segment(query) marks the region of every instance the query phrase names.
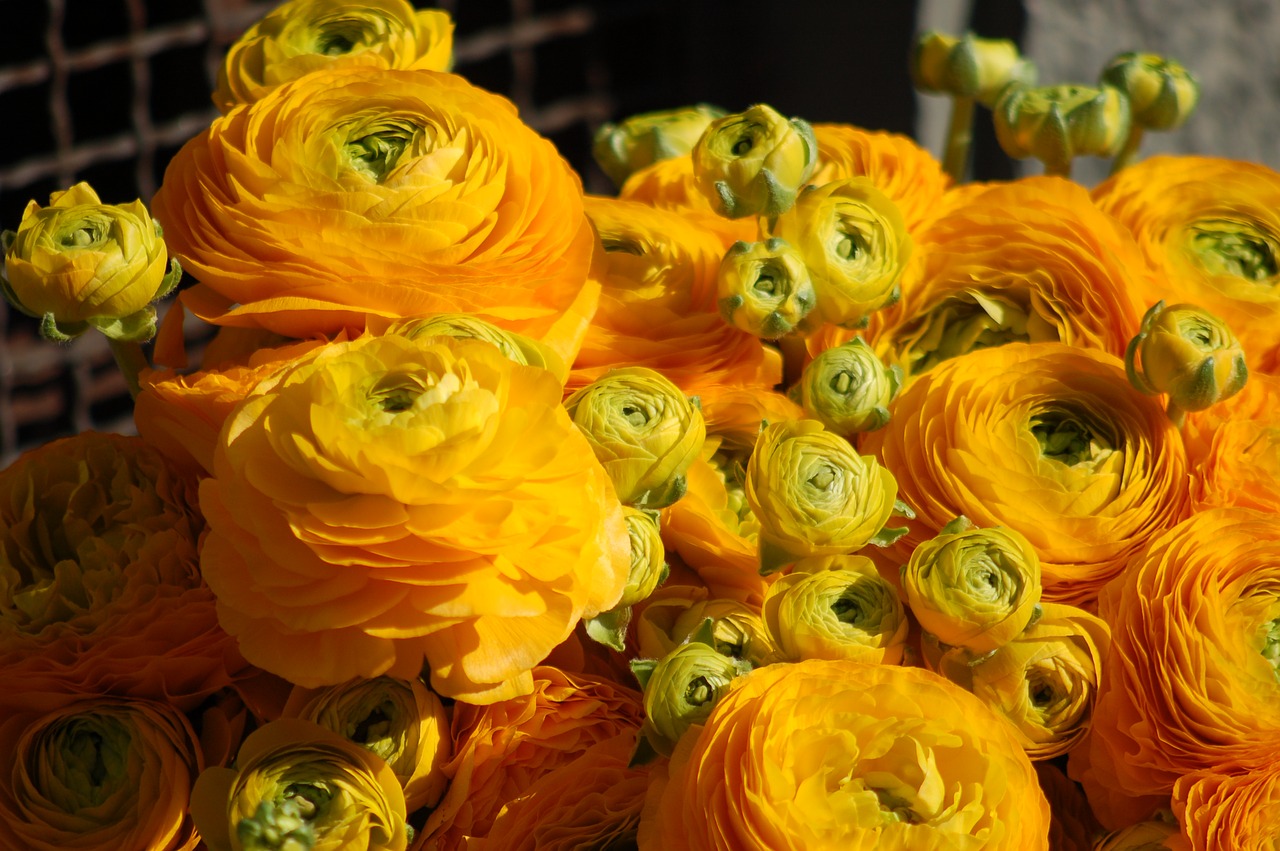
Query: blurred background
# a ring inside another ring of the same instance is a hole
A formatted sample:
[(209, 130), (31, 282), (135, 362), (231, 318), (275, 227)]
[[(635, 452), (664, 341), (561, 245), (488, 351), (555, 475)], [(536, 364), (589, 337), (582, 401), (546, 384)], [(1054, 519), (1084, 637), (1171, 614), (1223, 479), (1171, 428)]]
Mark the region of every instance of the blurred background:
[[(1209, 153), (1280, 166), (1280, 5), (1270, 0), (824, 0), (441, 0), (413, 5), (445, 8), (455, 19), (455, 70), (476, 84), (513, 99), (526, 122), (553, 141), (582, 176), (589, 192), (611, 192), (612, 186), (590, 159), (590, 139), (600, 123), (647, 111), (703, 101), (735, 110), (766, 101), (786, 114), (908, 134), (939, 154), (949, 106), (944, 99), (914, 94), (906, 61), (914, 34), (930, 28), (1016, 40), (1039, 67), (1041, 83), (1093, 82), (1109, 57), (1122, 50), (1152, 50), (1180, 60), (1202, 78), (1202, 106), (1182, 130), (1149, 137), (1143, 149)], [(172, 155), (216, 116), (209, 97), (225, 49), (245, 28), (277, 4), (252, 0), (0, 0), (0, 229), (15, 229), (28, 200), (48, 201), (49, 193), (87, 179), (110, 204), (151, 198)], [(29, 446), (84, 429), (130, 431), (129, 397), (101, 337), (89, 334), (64, 347), (39, 341), (33, 321), (0, 305), (0, 466)], [(974, 177), (994, 180), (1040, 169), (1010, 162), (998, 149), (986, 115), (975, 125)], [(1092, 184), (1104, 173), (1101, 162), (1078, 165), (1076, 179)]]

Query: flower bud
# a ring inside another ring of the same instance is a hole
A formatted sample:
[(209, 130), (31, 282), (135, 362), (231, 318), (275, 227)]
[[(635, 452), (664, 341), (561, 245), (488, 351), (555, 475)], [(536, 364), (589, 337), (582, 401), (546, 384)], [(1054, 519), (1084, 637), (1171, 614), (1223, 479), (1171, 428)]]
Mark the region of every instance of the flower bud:
[(413, 339), (442, 336), (464, 339), (476, 339), (495, 345), (507, 359), (521, 365), (541, 367), (551, 372), (563, 386), (567, 378), (568, 368), (561, 356), (545, 344), (521, 334), (505, 330), (473, 315), (460, 313), (438, 314), (399, 321), (390, 326), (386, 333), (398, 335)]
[(802, 405), (809, 416), (820, 421), (830, 430), (850, 440), (858, 433), (879, 429), (888, 423), (890, 416), (888, 405), (902, 384), (902, 369), (896, 365), (887, 369), (868, 344), (859, 336), (849, 342), (823, 351), (805, 367), (799, 385)]
[(624, 507), (624, 517), (627, 525), (630, 547), (630, 564), (627, 583), (617, 606), (633, 606), (647, 599), (667, 575), (664, 546), (660, 534), (659, 515), (656, 511)]
[(818, 151), (816, 137), (809, 123), (797, 118), (787, 119), (770, 107), (762, 104), (716, 120), (706, 130), (692, 151), (695, 180), (699, 190), (722, 216), (733, 219), (755, 215), (776, 216), (793, 206), (798, 192), (816, 168)]
[(702, 414), (679, 389), (659, 372), (641, 367), (628, 367), (614, 370), (569, 397), (564, 404), (575, 424), (585, 436), (612, 481), (619, 500), (625, 505), (660, 509), (674, 502), (685, 492), (685, 472), (698, 456), (706, 436)]
[(1037, 74), (1034, 64), (1021, 56), (1015, 43), (1009, 40), (978, 38), (970, 32), (959, 38), (930, 30), (918, 37), (913, 47), (910, 68), (914, 83), (922, 91), (944, 93), (959, 97), (971, 97), (989, 107), (1008, 84), (1015, 83), (1027, 86), (1035, 85)]
[(1049, 173), (1067, 174), (1072, 158), (1082, 155), (1114, 156), (1128, 139), (1130, 117), (1127, 99), (1121, 90), (1106, 86), (1097, 89), (1073, 84), (1039, 88), (1011, 87), (1002, 94), (993, 110), (997, 138), (1007, 155), (1019, 159), (1033, 156), (1042, 161)]
[(1121, 90), (1128, 97), (1133, 122), (1144, 128), (1154, 130), (1170, 130), (1181, 126), (1194, 110), (1198, 102), (1200, 92), (1197, 78), (1180, 64), (1156, 54), (1128, 52), (1115, 56), (1101, 74), (1101, 83)]
[(1165, 307), (1164, 302), (1157, 302), (1145, 315), (1139, 333), (1131, 342), (1126, 353), (1126, 367), (1131, 383), (1140, 391), (1150, 394), (1167, 393), (1171, 403), (1183, 411), (1199, 411), (1236, 394), (1245, 386), (1248, 374), (1242, 347), (1226, 323), (1196, 305), (1182, 304)]
[(601, 126), (595, 134), (592, 151), (595, 160), (616, 185), (621, 187), (630, 175), (657, 162), (688, 154), (713, 120), (720, 118), (726, 114), (724, 110), (703, 103), (690, 107), (646, 113), (630, 117), (617, 124), (607, 123)]
[(718, 302), (722, 315), (731, 325), (754, 336), (772, 340), (806, 328), (801, 324), (815, 305), (816, 297), (808, 271), (798, 251), (784, 240), (772, 238), (755, 243), (737, 242), (727, 252), (719, 269), (718, 282)]
[(859, 456), (847, 440), (827, 430), (816, 419), (770, 423), (761, 434), (747, 468), (746, 497), (760, 525), (759, 542), (761, 573), (768, 574), (784, 565), (809, 556), (849, 554), (871, 543), (888, 543), (906, 530), (884, 529), (891, 515), (906, 508), (896, 503), (897, 484), (892, 474), (869, 456)]
[(777, 218), (772, 233), (796, 247), (810, 273), (817, 300), (812, 319), (853, 328), (864, 322), (869, 314), (896, 301), (900, 292), (898, 282), (913, 245), (898, 207), (866, 178), (858, 177), (835, 181), (803, 191), (792, 209)]
[(765, 664), (774, 654), (774, 647), (757, 610), (737, 600), (720, 598), (707, 598), (707, 590), (691, 586), (666, 586), (650, 598), (636, 624), (637, 652), (641, 657), (660, 658), (679, 645), (691, 639), (705, 623), (710, 622), (710, 640), (715, 649), (723, 655), (734, 657), (757, 666)]
[(902, 573), (902, 587), (908, 605), (924, 630), (944, 644), (965, 649), (973, 658), (993, 651), (1023, 631), (1031, 621), (1041, 594), (1041, 573), (1038, 555), (1028, 540), (1015, 530), (1001, 527), (977, 529), (965, 517), (944, 526), (941, 535), (917, 545)]
[(41, 333), (48, 339), (64, 341), (94, 327), (113, 340), (142, 342), (155, 334), (155, 311), (149, 304), (172, 291), (181, 275), (177, 260), (170, 261), (160, 229), (140, 200), (120, 206), (102, 204), (93, 188), (82, 181), (66, 191), (53, 193), (47, 208), (30, 201), (16, 232), (4, 232), (2, 243), (5, 256), (4, 276), (0, 276), (0, 287), (11, 304), (23, 312), (42, 319)]
[(789, 574), (779, 577), (770, 587), (762, 606), (762, 616), (782, 661), (796, 662), (808, 659), (846, 659), (874, 664), (898, 664), (902, 661), (909, 625), (902, 603), (892, 585), (882, 578), (871, 559), (853, 555), (808, 559), (798, 562)]

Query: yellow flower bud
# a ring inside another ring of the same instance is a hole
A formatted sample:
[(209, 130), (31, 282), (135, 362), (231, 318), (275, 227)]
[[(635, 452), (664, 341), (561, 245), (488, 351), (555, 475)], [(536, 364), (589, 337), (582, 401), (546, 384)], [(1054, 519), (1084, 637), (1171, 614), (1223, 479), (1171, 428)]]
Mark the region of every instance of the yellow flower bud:
[(905, 508), (895, 505), (897, 485), (893, 475), (869, 456), (859, 456), (846, 439), (826, 430), (817, 420), (792, 420), (769, 424), (760, 436), (747, 468), (746, 497), (760, 525), (758, 540), (762, 573), (769, 573), (786, 564), (809, 556), (850, 554), (870, 543), (887, 543), (902, 531), (883, 528), (893, 512)]
[(896, 301), (900, 293), (898, 282), (913, 245), (898, 207), (868, 179), (859, 177), (835, 181), (803, 191), (792, 209), (777, 218), (772, 233), (796, 247), (808, 268), (817, 297), (813, 320), (856, 328), (869, 314)]
[(679, 645), (688, 641), (709, 621), (711, 644), (723, 655), (735, 657), (757, 666), (765, 664), (774, 654), (774, 648), (757, 609), (735, 599), (707, 598), (710, 592), (698, 586), (668, 585), (658, 590), (649, 600), (636, 622), (637, 654), (643, 658), (661, 658)]
[(688, 154), (713, 120), (720, 118), (726, 114), (724, 110), (703, 103), (690, 107), (646, 113), (630, 117), (617, 124), (604, 123), (595, 134), (592, 152), (595, 160), (616, 185), (621, 187), (630, 175), (657, 162)]
[(1239, 392), (1245, 385), (1248, 375), (1243, 349), (1226, 323), (1196, 305), (1182, 304), (1167, 307), (1159, 301), (1145, 314), (1140, 332), (1131, 342), (1126, 353), (1126, 368), (1131, 382), (1137, 389), (1150, 394), (1163, 393), (1169, 396), (1172, 414), (1174, 406), (1184, 412), (1202, 410)]
[(977, 529), (964, 517), (945, 526), (939, 536), (917, 545), (902, 573), (902, 587), (908, 605), (924, 630), (944, 644), (965, 649), (971, 656), (980, 656), (1002, 646), (1024, 630), (1031, 621), (1042, 592), (1039, 557), (1029, 541), (1015, 530), (1001, 527)]
[(626, 505), (659, 509), (674, 502), (685, 492), (685, 472), (698, 456), (706, 436), (704, 420), (698, 408), (673, 384), (660, 373), (643, 367), (628, 367), (614, 370), (569, 397), (564, 404), (575, 424), (585, 436), (611, 479), (620, 501)]
[(1140, 126), (1152, 130), (1167, 130), (1179, 127), (1193, 113), (1200, 95), (1198, 79), (1180, 64), (1156, 54), (1128, 52), (1115, 56), (1101, 74), (1101, 83), (1120, 89), (1128, 97), (1133, 121)]
[(790, 573), (777, 579), (770, 587), (762, 606), (762, 617), (783, 662), (795, 662), (807, 659), (845, 659), (876, 664), (900, 664), (910, 624), (895, 588), (883, 578), (868, 557), (852, 555), (805, 559), (796, 564)]
[(627, 524), (630, 547), (630, 564), (627, 582), (618, 606), (632, 606), (647, 599), (667, 575), (664, 546), (660, 534), (659, 516), (655, 511), (624, 507), (624, 517)]
[(561, 356), (548, 346), (525, 335), (503, 329), (473, 315), (460, 313), (450, 313), (414, 318), (394, 323), (386, 332), (414, 339), (442, 336), (464, 339), (477, 339), (495, 345), (507, 359), (521, 365), (542, 367), (553, 373), (563, 386), (568, 376), (568, 367)]
[(124, 205), (104, 205), (88, 183), (78, 183), (68, 190), (53, 193), (47, 208), (31, 200), (16, 231), (4, 233), (5, 274), (0, 279), (5, 297), (20, 311), (43, 319), (42, 332), (48, 339), (66, 340), (95, 326), (113, 340), (146, 341), (155, 334), (155, 311), (148, 305), (174, 288), (181, 274), (176, 260), (171, 262), (159, 228), (140, 200)]
[(695, 181), (699, 190), (722, 216), (734, 219), (753, 215), (776, 216), (792, 206), (798, 192), (815, 170), (817, 163), (817, 144), (814, 132), (808, 123), (798, 118), (787, 119), (769, 106), (761, 104), (716, 120), (706, 130), (692, 151)]
[(1015, 43), (1009, 40), (979, 38), (968, 32), (960, 38), (930, 30), (918, 37), (913, 47), (910, 68), (915, 85), (923, 91), (944, 93), (959, 97), (971, 97), (988, 106), (992, 104), (1004, 88), (1011, 83), (1034, 85), (1037, 74), (1034, 64), (1021, 56)]
[(797, 330), (805, 330), (804, 320), (815, 305), (816, 297), (808, 271), (798, 251), (784, 240), (773, 238), (755, 243), (736, 242), (726, 254), (718, 273), (718, 302), (721, 313), (728, 322), (743, 331), (765, 339), (776, 339)]
[(868, 344), (859, 336), (847, 343), (825, 350), (806, 366), (799, 385), (802, 405), (809, 416), (822, 422), (828, 429), (849, 439), (862, 432), (875, 430), (887, 424), (890, 418), (888, 405), (902, 384), (902, 370), (897, 365), (887, 369)]
[(1060, 85), (1040, 88), (1009, 87), (996, 102), (993, 115), (998, 142), (1009, 156), (1020, 159), (1033, 156), (1043, 162), (1049, 173), (1066, 174), (1074, 157), (1082, 155), (1105, 157), (1116, 155), (1129, 135), (1130, 116), (1127, 98), (1120, 90), (1109, 86), (1096, 88), (1074, 85)]

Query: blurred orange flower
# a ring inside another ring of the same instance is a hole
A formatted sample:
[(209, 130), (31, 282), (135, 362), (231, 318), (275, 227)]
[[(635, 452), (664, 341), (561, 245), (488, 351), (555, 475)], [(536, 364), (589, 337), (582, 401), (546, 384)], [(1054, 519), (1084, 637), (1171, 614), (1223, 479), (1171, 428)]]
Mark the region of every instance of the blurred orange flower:
[(1233, 776), (1209, 773), (1195, 773), (1184, 776), (1176, 782), (1173, 795), (1173, 808), (1192, 851), (1227, 851), (1237, 849), (1250, 851), (1274, 848), (1280, 829), (1280, 766), (1273, 761), (1267, 766), (1249, 774)]

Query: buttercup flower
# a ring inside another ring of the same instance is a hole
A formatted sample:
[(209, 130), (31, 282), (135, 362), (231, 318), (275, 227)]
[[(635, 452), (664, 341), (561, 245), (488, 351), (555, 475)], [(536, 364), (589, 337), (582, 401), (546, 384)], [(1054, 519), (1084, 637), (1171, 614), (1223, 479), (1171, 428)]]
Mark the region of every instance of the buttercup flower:
[(1265, 768), (1246, 775), (1232, 776), (1208, 773), (1189, 774), (1177, 781), (1173, 795), (1173, 808), (1192, 851), (1214, 851), (1230, 849), (1245, 849), (1262, 851), (1275, 843), (1277, 814), (1280, 810), (1280, 769), (1274, 762)]
[(1084, 155), (1104, 157), (1116, 154), (1128, 137), (1131, 119), (1127, 97), (1118, 89), (1108, 86), (1097, 88), (1075, 85), (1060, 85), (1035, 88), (1010, 85), (992, 107), (997, 139), (1006, 153), (1016, 159), (1034, 157), (1044, 163), (1047, 174), (1068, 175), (1073, 157)]
[(781, 239), (774, 238), (753, 243), (737, 242), (725, 255), (718, 275), (718, 302), (721, 313), (731, 325), (757, 337), (775, 339), (797, 330), (803, 330), (805, 318), (815, 305), (816, 297), (804, 260), (796, 249)]
[(817, 165), (817, 143), (812, 126), (798, 118), (787, 119), (768, 105), (761, 104), (716, 120), (706, 129), (692, 151), (693, 171), (698, 188), (720, 214), (732, 219), (758, 215), (776, 216), (789, 208)]
[(868, 315), (900, 297), (899, 280), (913, 245), (898, 207), (867, 178), (847, 178), (805, 190), (788, 212), (778, 217), (771, 235), (795, 245), (809, 270), (817, 298), (815, 315), (825, 322), (852, 327), (862, 322)]
[(469, 314), (438, 314), (395, 322), (384, 333), (401, 335), (412, 339), (421, 337), (446, 336), (464, 339), (478, 339), (496, 346), (504, 356), (518, 364), (542, 367), (553, 373), (563, 383), (567, 378), (568, 366), (553, 349), (524, 335), (504, 330), (490, 323)]
[(689, 107), (652, 112), (629, 117), (617, 124), (605, 123), (596, 131), (592, 151), (595, 160), (616, 185), (622, 186), (633, 173), (656, 162), (689, 154), (709, 125), (726, 114), (724, 110), (704, 104)]
[(64, 341), (92, 327), (117, 340), (146, 341), (155, 334), (155, 310), (148, 305), (170, 292), (181, 277), (176, 260), (171, 263), (160, 230), (140, 200), (124, 205), (104, 205), (89, 184), (81, 182), (65, 191), (53, 193), (46, 208), (31, 200), (15, 233), (6, 231), (0, 243), (5, 260), (0, 287), (8, 301), (24, 313), (43, 319), (42, 332), (47, 338)]
[(697, 456), (705, 438), (705, 425), (698, 409), (662, 374), (641, 366), (614, 370), (568, 398), (564, 404), (574, 423), (585, 436), (592, 450), (608, 474), (621, 501), (627, 505), (659, 508), (678, 500), (685, 490), (684, 474)]
[(10, 683), (23, 691), (6, 689), (0, 719), (0, 755), (9, 768), (0, 777), (0, 846), (35, 851), (139, 849), (143, 851), (193, 851), (201, 842), (186, 811), (190, 790), (203, 765), (199, 741), (185, 717), (168, 704), (107, 698), (72, 699), (60, 694), (36, 694), (29, 683)]
[(762, 433), (747, 468), (745, 495), (760, 526), (759, 539), (761, 572), (772, 572), (785, 564), (809, 556), (849, 554), (879, 537), (895, 508), (897, 485), (893, 475), (869, 456), (860, 456), (840, 435), (827, 431), (816, 419), (770, 423)]
[(1006, 727), (994, 721), (980, 701), (940, 677), (919, 669), (846, 661), (813, 660), (762, 667), (737, 680), (695, 737), (691, 731), (672, 757), (668, 781), (652, 785), (638, 834), (640, 851), (763, 848), (909, 849), (971, 846), (992, 849), (1047, 849), (1049, 809), (1030, 763)]
[(845, 659), (876, 664), (900, 664), (910, 623), (895, 588), (881, 577), (872, 561), (864, 556), (829, 556), (799, 561), (787, 575), (779, 577), (770, 588), (763, 605), (762, 615), (770, 636), (779, 651), (780, 661), (793, 662), (809, 659)]
[(1112, 626), (1111, 648), (1106, 658), (1087, 746), (1072, 753), (1071, 773), (1082, 781), (1101, 823), (1113, 829), (1147, 817), (1154, 808), (1165, 804), (1178, 779), (1197, 770), (1234, 775), (1272, 768), (1280, 741), (1280, 520), (1273, 514), (1235, 508), (1202, 511), (1155, 539), (1099, 597), (1098, 614)]
[(863, 436), (863, 450), (876, 454), (897, 479), (901, 499), (916, 510), (916, 521), (888, 553), (905, 563), (912, 549), (962, 514), (980, 527), (1006, 527), (1023, 535), (1039, 554), (1044, 599), (1081, 605), (1093, 599), (1102, 585), (1118, 574), (1149, 538), (1177, 524), (1188, 513), (1186, 451), (1158, 401), (1131, 388), (1118, 357), (1055, 343), (1012, 344), (981, 350), (944, 362), (910, 384), (894, 402), (894, 416), (886, 428)]
[(423, 806), (435, 806), (444, 793), (447, 783), (442, 767), (451, 756), (449, 718), (442, 701), (419, 680), (403, 680), (383, 676), (316, 690), (294, 688), (284, 709), (283, 716), (312, 721), (356, 744), (363, 746), (386, 761), (396, 776), (404, 793), (406, 809), (411, 813)]
[(298, 338), (364, 327), (367, 317), (399, 318), (446, 312), (465, 312), (544, 341), (570, 361), (594, 306), (597, 290), (584, 284), (594, 240), (582, 210), (580, 183), (552, 145), (521, 123), (511, 103), (450, 75), (429, 71), (357, 67), (322, 69), (272, 91), (254, 103), (215, 120), (209, 130), (188, 142), (171, 162), (153, 205), (170, 245), (201, 284), (182, 295), (196, 313), (220, 324), (260, 327)]
[(1027, 627), (1035, 615), (1041, 592), (1040, 562), (1036, 551), (1022, 534), (1006, 528), (976, 528), (964, 517), (945, 525), (939, 535), (916, 546), (902, 572), (901, 582), (906, 601), (924, 630), (945, 645), (961, 648), (972, 658), (987, 654), (1009, 642)]
[(851, 440), (859, 433), (883, 427), (890, 418), (888, 406), (902, 384), (902, 370), (896, 366), (886, 368), (873, 351), (861, 338), (855, 338), (848, 343), (827, 349), (816, 356), (804, 369), (800, 384), (801, 400), (807, 415), (822, 422), (828, 429)]
[(605, 473), (560, 406), (561, 386), (547, 370), (515, 364), (486, 342), (440, 337), (413, 340), (393, 334), (328, 345), (287, 366), (259, 385), (226, 423), (214, 459), (214, 476), (201, 484), (201, 506), (211, 526), (200, 565), (218, 599), (220, 619), (251, 661), (300, 685), (314, 687), (384, 674), (411, 679), (428, 663), (433, 689), (442, 695), (488, 702), (529, 690), (531, 670), (581, 619), (614, 606), (627, 579), (626, 525)]
[(1099, 207), (1131, 230), (1157, 277), (1141, 283), (1137, 294), (1147, 305), (1160, 301), (1195, 304), (1223, 320), (1240, 339), (1252, 368), (1273, 372), (1280, 347), (1274, 328), (1280, 313), (1280, 208), (1280, 174), (1261, 165), (1216, 158), (1189, 156), (1153, 156), (1127, 168), (1095, 188), (1092, 195)]
[(298, 719), (279, 719), (257, 729), (242, 744), (234, 768), (211, 767), (201, 773), (192, 792), (191, 810), (201, 835), (212, 851), (237, 851), (279, 847), (276, 843), (294, 833), (297, 846), (322, 851), (353, 849), (360, 851), (404, 851), (407, 847), (406, 812), (403, 794), (392, 770), (380, 757), (315, 723)]

